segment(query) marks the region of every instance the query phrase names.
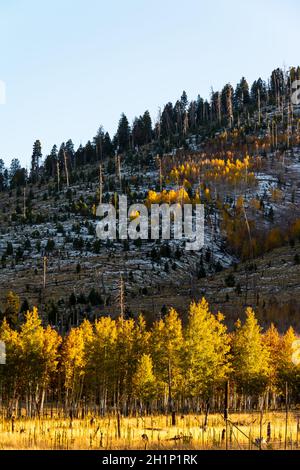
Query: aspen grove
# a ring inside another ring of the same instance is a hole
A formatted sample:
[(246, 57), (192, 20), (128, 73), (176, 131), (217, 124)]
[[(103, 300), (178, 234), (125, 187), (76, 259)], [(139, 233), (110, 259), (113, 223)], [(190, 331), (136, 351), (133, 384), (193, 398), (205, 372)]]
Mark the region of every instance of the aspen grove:
[(74, 327), (62, 338), (52, 326), (44, 326), (36, 308), (26, 314), (24, 323), (14, 330), (4, 318), (0, 330), (0, 339), (6, 344), (6, 364), (0, 366), (0, 397), (7, 416), (19, 416), (26, 410), (26, 417), (39, 416), (49, 409), (55, 409), (69, 417), (82, 417), (89, 411), (102, 416), (112, 412), (121, 413), (125, 416), (154, 413), (199, 412), (223, 409), (225, 383), (230, 382), (230, 405), (232, 409), (241, 410), (256, 409), (262, 402), (265, 409), (273, 409), (281, 405), (287, 384), (289, 388), (290, 401), (297, 401), (300, 389), (300, 367), (292, 362), (293, 346), (296, 337), (292, 328), (281, 336), (273, 324), (263, 333), (251, 307), (247, 308), (244, 321), (238, 321), (233, 332), (228, 331), (221, 313), (214, 315), (204, 298), (197, 303), (191, 303), (186, 323), (173, 308), (149, 327), (141, 315), (136, 319), (101, 317), (92, 323), (86, 319), (79, 327)]

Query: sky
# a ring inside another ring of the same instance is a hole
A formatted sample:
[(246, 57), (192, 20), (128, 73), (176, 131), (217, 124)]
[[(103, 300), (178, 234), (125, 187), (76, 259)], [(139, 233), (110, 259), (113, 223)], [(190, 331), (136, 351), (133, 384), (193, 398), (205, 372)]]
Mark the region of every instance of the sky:
[[(62, 0), (0, 0), (0, 156), (8, 165), (12, 158), (18, 158), (24, 166), (30, 165), (33, 142), (41, 139), (44, 157), (53, 147), (72, 137), (75, 147), (92, 139), (100, 125), (114, 135), (120, 115), (124, 111), (130, 122), (148, 108), (154, 120), (157, 116), (159, 107), (170, 101), (175, 102), (185, 90), (191, 100), (199, 94), (208, 99), (212, 86), (214, 90), (220, 89), (229, 81), (234, 87), (243, 75), (251, 83), (260, 76), (266, 80), (274, 68), (300, 65), (298, 28), (299, 30), (300, 4), (299, 0), (254, 0), (242, 2), (238, 0)], [(5, 84), (5, 105), (1, 103)]]

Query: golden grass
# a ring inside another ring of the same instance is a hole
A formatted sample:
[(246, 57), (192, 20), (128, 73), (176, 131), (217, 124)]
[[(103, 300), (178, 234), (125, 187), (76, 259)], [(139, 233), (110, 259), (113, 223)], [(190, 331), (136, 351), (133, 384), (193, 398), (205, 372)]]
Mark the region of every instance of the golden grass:
[[(209, 416), (207, 429), (203, 429), (204, 415), (192, 415), (178, 416), (176, 426), (171, 426), (171, 417), (161, 416), (130, 418), (121, 418), (121, 436), (118, 438), (118, 431), (117, 420), (115, 416), (91, 419), (92, 417), (70, 421), (70, 419), (52, 418), (30, 419), (20, 418), (12, 424), (11, 420), (3, 419), (0, 423), (0, 449), (50, 449), (54, 450), (83, 449), (103, 450), (110, 449), (225, 449), (226, 443), (224, 431), (225, 427), (222, 415), (215, 414)], [(232, 424), (228, 426), (228, 449), (256, 449), (254, 442), (256, 438), (260, 438), (260, 416), (258, 412), (249, 414), (233, 414), (229, 417)], [(285, 413), (264, 413), (262, 421), (262, 437), (266, 439), (268, 422), (271, 426), (271, 439), (267, 444), (263, 444), (261, 448), (270, 449), (285, 449)], [(298, 413), (290, 413), (288, 421), (286, 444), (287, 449), (298, 449), (300, 436)]]

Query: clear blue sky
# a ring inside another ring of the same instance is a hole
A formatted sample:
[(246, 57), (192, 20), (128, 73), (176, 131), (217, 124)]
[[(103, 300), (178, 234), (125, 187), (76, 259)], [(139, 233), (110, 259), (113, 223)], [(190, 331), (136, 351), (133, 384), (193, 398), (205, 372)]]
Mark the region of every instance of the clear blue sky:
[(253, 0), (249, 1), (225, 0), (204, 1), (195, 0), (0, 0), (0, 79), (6, 82), (7, 103), (0, 106), (0, 157), (8, 163), (12, 157), (19, 158), (23, 164), (29, 163), (34, 139), (42, 140), (44, 156), (53, 145), (72, 138), (76, 146), (94, 136), (100, 124), (111, 133), (115, 132), (120, 113), (124, 111), (130, 120), (148, 109), (155, 119), (159, 107), (169, 101), (175, 101), (185, 88), (189, 98), (195, 98), (199, 94), (209, 98), (211, 85), (216, 91), (229, 81), (234, 85), (244, 74), (250, 83), (259, 76), (266, 79), (274, 68), (300, 64), (299, 33), (300, 4), (298, 0)]

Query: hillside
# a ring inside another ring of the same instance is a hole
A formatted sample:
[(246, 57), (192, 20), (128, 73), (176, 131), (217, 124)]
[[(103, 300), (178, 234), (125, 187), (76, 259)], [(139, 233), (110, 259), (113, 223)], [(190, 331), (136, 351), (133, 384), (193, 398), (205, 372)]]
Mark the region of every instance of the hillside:
[[(261, 81), (254, 82), (250, 91), (244, 78), (234, 91), (228, 84), (220, 93), (213, 94), (210, 101), (188, 101), (185, 93), (174, 106), (170, 102), (165, 106), (159, 122), (153, 126), (148, 112), (135, 120), (131, 129), (125, 115), (121, 117), (117, 134), (113, 140), (101, 128), (93, 141), (75, 151), (70, 140), (42, 160), (41, 144), (36, 140), (32, 157), (32, 167), (29, 174), (14, 159), (8, 176), (7, 170), (1, 172), (0, 215), (1, 229), (0, 244), (0, 302), (4, 313), (7, 291), (15, 291), (22, 304), (20, 319), (28, 307), (38, 306), (44, 321), (56, 325), (63, 333), (86, 318), (93, 319), (106, 314), (117, 316), (123, 308), (127, 316), (136, 316), (141, 312), (150, 321), (165, 313), (171, 305), (182, 313), (191, 301), (205, 296), (214, 310), (222, 310), (230, 327), (248, 305), (253, 305), (263, 325), (274, 321), (282, 329), (291, 324), (299, 330), (299, 313), (300, 165), (299, 108), (290, 104), (290, 80), (278, 69), (272, 72), (269, 88)], [(153, 203), (203, 203), (205, 207), (205, 246), (199, 251), (185, 251), (183, 240), (126, 240), (100, 241), (96, 235), (96, 211), (99, 201), (112, 203), (117, 208), (117, 194), (126, 194), (130, 203), (146, 203), (148, 208)], [(298, 77), (299, 69), (291, 69), (290, 74)], [(272, 86), (283, 80), (281, 89)]]

